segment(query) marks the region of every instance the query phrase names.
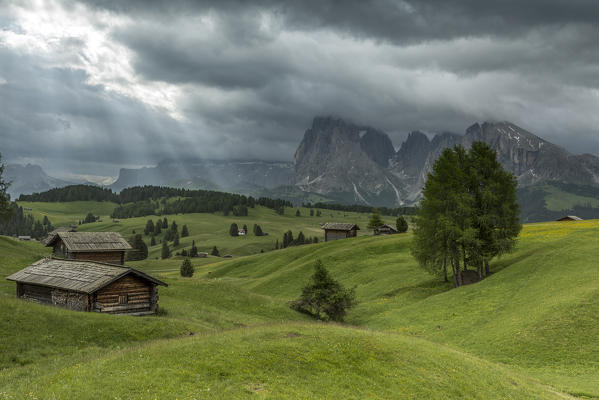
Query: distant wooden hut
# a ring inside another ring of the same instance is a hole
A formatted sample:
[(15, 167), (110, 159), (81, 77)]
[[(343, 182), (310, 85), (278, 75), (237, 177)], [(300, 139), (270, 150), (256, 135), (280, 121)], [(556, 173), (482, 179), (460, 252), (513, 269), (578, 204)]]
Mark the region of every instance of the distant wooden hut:
[(89, 311), (135, 315), (154, 314), (158, 309), (158, 285), (167, 286), (167, 284), (140, 271), (128, 267), (97, 262), (50, 258), (45, 258), (6, 278), (17, 283), (17, 297), (23, 299), (39, 303), (57, 306), (79, 311)]
[(375, 229), (374, 230), (374, 235), (384, 235), (395, 234), (399, 232), (395, 229), (395, 228), (390, 225), (386, 224), (383, 225)]
[(125, 258), (125, 252), (132, 249), (128, 242), (118, 233), (114, 232), (58, 232), (46, 242), (46, 247), (53, 247), (53, 255), (67, 259), (88, 260), (123, 265)]
[(357, 230), (361, 230), (356, 224), (348, 223), (337, 223), (329, 222), (322, 225), (322, 228), (325, 232), (325, 242), (353, 237), (357, 236)]
[(29, 241), (33, 240), (31, 236), (27, 235), (20, 235), (22, 236), (18, 236), (18, 240), (23, 241)]
[(579, 217), (575, 216), (565, 216), (561, 218), (556, 221), (582, 221), (583, 219)]

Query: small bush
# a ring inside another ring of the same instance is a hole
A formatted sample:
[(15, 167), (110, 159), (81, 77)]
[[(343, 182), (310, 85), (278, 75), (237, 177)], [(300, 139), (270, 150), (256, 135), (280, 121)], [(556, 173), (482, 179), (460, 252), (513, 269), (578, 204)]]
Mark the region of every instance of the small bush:
[(337, 281), (332, 278), (327, 270), (323, 265), (320, 259), (315, 262), (315, 272), (312, 278), (312, 282), (303, 288), (301, 296), (296, 300), (290, 303), (291, 308), (295, 310), (312, 316), (315, 318), (322, 320), (342, 321), (348, 309), (355, 305), (355, 294), (354, 289), (346, 289)]

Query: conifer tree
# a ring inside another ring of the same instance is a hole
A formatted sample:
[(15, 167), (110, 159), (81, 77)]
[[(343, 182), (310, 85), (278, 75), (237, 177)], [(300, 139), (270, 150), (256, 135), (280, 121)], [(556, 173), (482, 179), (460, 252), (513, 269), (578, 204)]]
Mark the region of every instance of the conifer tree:
[(373, 230), (378, 228), (383, 225), (384, 225), (384, 223), (381, 217), (380, 213), (378, 209), (374, 209), (368, 223), (367, 228)]
[(186, 224), (182, 226), (181, 233), (181, 237), (188, 237), (189, 235), (189, 233), (187, 225)]
[(306, 241), (305, 237), (302, 231), (300, 231), (296, 240), (297, 245), (303, 245)]
[(155, 227), (153, 222), (151, 219), (147, 221), (146, 226), (144, 230), (144, 233), (146, 236), (150, 234), (150, 233), (154, 233)]
[(173, 243), (173, 247), (178, 247), (180, 243), (179, 234), (177, 233), (174, 234)]
[(399, 233), (405, 233), (408, 229), (408, 224), (406, 220), (403, 216), (401, 216), (401, 215), (397, 217), (396, 222), (396, 228)]
[(195, 244), (195, 239), (193, 242), (192, 240), (192, 245), (191, 249), (189, 253), (190, 257), (197, 257), (198, 255), (198, 250)]
[(418, 215), (415, 219), (412, 253), (422, 267), (442, 277), (447, 281), (451, 270), (454, 286), (462, 286), (462, 272), (470, 266), (476, 267), (479, 279), (489, 274), (489, 261), (494, 257), (512, 250), (517, 236), (521, 228), (518, 216), (519, 209), (516, 200), (516, 181), (514, 176), (503, 169), (496, 158), (496, 153), (485, 144), (476, 141), (468, 152), (461, 145), (444, 151), (434, 165), (423, 191), (423, 197)]
[(219, 252), (216, 246), (214, 246), (211, 252), (212, 257), (213, 256), (218, 256), (216, 257), (220, 256)]
[(189, 258), (185, 258), (181, 266), (180, 271), (180, 275), (183, 277), (192, 277), (194, 273), (194, 268)]
[(154, 234), (152, 234), (150, 244), (150, 246), (155, 246), (156, 244), (156, 240)]
[(230, 236), (232, 236), (234, 237), (239, 235), (239, 229), (237, 224), (236, 223), (232, 223), (230, 226), (229, 232)]
[(293, 309), (307, 314), (322, 320), (342, 321), (348, 309), (356, 305), (354, 289), (345, 289), (339, 282), (332, 278), (330, 274), (319, 259), (315, 264), (315, 272), (311, 279), (311, 283), (303, 288), (301, 296), (290, 304)]
[(8, 219), (12, 216), (13, 209), (10, 204), (10, 198), (7, 192), (9, 185), (3, 178), (4, 169), (4, 165), (2, 162), (1, 153), (0, 155), (0, 222)]
[(168, 229), (168, 221), (166, 217), (164, 217), (162, 222), (162, 226), (160, 226), (164, 229)]
[(147, 246), (144, 241), (141, 234), (137, 234), (128, 240), (133, 250), (127, 252), (127, 260), (133, 261), (138, 260), (143, 260), (147, 258), (148, 254), (148, 250)]
[(170, 250), (166, 241), (163, 241), (162, 245), (161, 256), (162, 259), (166, 259), (170, 257)]

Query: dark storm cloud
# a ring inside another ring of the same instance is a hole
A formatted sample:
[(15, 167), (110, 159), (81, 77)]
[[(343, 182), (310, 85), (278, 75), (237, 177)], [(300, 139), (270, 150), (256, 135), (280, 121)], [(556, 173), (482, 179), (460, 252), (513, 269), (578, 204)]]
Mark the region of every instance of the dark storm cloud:
[(434, 39), (446, 40), (457, 37), (492, 35), (513, 37), (529, 30), (548, 25), (559, 26), (566, 24), (595, 24), (599, 18), (599, 8), (595, 0), (513, 0), (491, 1), (469, 0), (377, 0), (371, 1), (349, 0), (310, 0), (285, 2), (265, 0), (248, 2), (239, 0), (203, 1), (155, 1), (135, 0), (126, 2), (108, 0), (88, 2), (92, 6), (122, 13), (152, 17), (176, 16), (185, 13), (201, 13), (213, 10), (232, 15), (251, 13), (263, 9), (271, 10), (282, 16), (288, 28), (302, 30), (318, 28), (335, 29), (357, 37), (378, 38), (400, 43)]
[[(291, 159), (296, 146), (315, 115), (333, 114), (388, 131), (397, 147), (410, 130), (463, 132), (472, 122), (486, 120), (509, 120), (572, 151), (599, 153), (598, 117), (599, 97), (599, 6), (596, 1), (512, 0), (490, 2), (470, 0), (424, 1), (228, 1), (91, 1), (82, 3), (68, 0), (62, 4), (68, 10), (88, 17), (89, 27), (107, 32), (111, 42), (126, 49), (134, 76), (115, 83), (122, 86), (164, 84), (177, 90), (175, 110), (182, 118), (175, 119), (170, 110), (145, 104), (144, 96), (153, 91), (152, 85), (126, 96), (112, 90), (110, 80), (104, 85), (89, 83), (91, 72), (67, 66), (57, 67), (62, 56), (77, 60), (87, 43), (75, 36), (61, 39), (64, 50), (55, 54), (57, 60), (29, 55), (25, 59), (14, 50), (0, 48), (0, 87), (0, 113), (1, 151), (40, 158), (52, 154), (68, 154), (71, 160), (127, 164), (154, 164), (162, 158), (182, 157)], [(20, 31), (18, 21), (0, 15), (1, 30)], [(114, 68), (102, 57), (86, 61), (96, 67)]]

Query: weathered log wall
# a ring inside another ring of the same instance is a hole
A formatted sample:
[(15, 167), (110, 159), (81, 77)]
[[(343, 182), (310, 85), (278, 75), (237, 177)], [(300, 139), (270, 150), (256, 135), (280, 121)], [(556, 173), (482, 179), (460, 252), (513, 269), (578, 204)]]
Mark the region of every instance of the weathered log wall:
[(97, 292), (94, 301), (94, 310), (97, 311), (111, 313), (128, 313), (151, 312), (156, 310), (157, 302), (157, 289), (154, 284), (138, 278), (134, 276), (128, 275), (109, 285), (103, 288)]
[(17, 296), (22, 299), (42, 304), (48, 304), (79, 311), (84, 311), (88, 310), (88, 298), (86, 294), (41, 286), (37, 285), (23, 284), (19, 283), (17, 286)]
[(82, 252), (70, 253), (68, 258), (71, 258), (79, 260), (87, 260), (115, 264), (124, 265), (124, 251), (116, 251), (114, 252)]

